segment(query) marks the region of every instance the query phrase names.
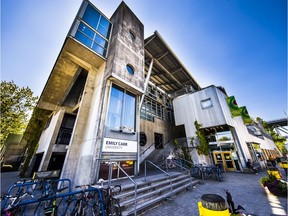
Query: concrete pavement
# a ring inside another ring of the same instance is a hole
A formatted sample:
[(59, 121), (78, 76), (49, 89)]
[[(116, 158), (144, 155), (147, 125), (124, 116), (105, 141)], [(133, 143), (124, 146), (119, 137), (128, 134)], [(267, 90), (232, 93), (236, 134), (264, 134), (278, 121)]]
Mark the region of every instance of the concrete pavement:
[[(271, 194), (260, 185), (259, 181), (262, 176), (267, 176), (266, 170), (262, 170), (259, 175), (251, 174), (246, 174), (234, 172), (230, 172), (224, 173), (224, 180), (220, 182), (213, 180), (204, 180), (194, 188), (173, 198), (150, 210), (143, 214), (143, 216), (176, 216), (181, 215), (185, 216), (188, 215), (195, 216), (199, 215), (197, 203), (199, 202), (203, 194), (217, 194), (221, 196), (226, 200), (226, 195), (224, 189), (228, 189), (231, 194), (236, 207), (239, 205), (243, 206), (250, 214), (254, 214), (258, 216), (278, 216), (287, 215), (287, 197), (277, 197)], [(11, 185), (21, 179), (17, 176), (19, 172), (6, 172), (1, 174), (1, 194), (6, 193)], [(282, 175), (285, 176), (284, 170), (280, 168)]]
[[(224, 179), (221, 183), (213, 180), (207, 180), (201, 181), (201, 183), (191, 190), (163, 203), (157, 207), (150, 210), (143, 214), (143, 216), (176, 216), (181, 215), (185, 216), (188, 215), (195, 216), (199, 215), (198, 207), (197, 205), (203, 194), (217, 194), (221, 196), (226, 200), (226, 194), (224, 189), (228, 189), (232, 196), (236, 209), (239, 204), (246, 209), (247, 213), (254, 214), (258, 216), (278, 216), (287, 215), (287, 197), (277, 197), (273, 195), (267, 190), (267, 191), (260, 185), (259, 181), (262, 176), (267, 176), (267, 170), (262, 170), (259, 175), (251, 174), (246, 174), (234, 172), (230, 172), (224, 173)], [(280, 172), (284, 174), (283, 168)]]

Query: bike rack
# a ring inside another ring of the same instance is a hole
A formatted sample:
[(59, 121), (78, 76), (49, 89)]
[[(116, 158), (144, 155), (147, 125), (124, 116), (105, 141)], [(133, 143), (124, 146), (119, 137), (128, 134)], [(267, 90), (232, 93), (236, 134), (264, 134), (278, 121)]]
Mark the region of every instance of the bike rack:
[[(12, 195), (11, 191), (12, 193), (17, 188), (16, 195), (17, 197), (17, 191), (19, 196), (22, 195), (19, 193), (27, 192), (27, 190), (32, 190), (31, 195), (33, 195), (33, 199), (25, 199), (21, 200), (12, 207), (16, 208), (21, 207), (22, 215), (26, 216), (31, 214), (40, 216), (44, 215), (43, 208), (44, 203), (52, 200), (56, 200), (57, 206), (58, 215), (65, 216), (66, 212), (68, 209), (68, 200), (70, 200), (69, 204), (73, 203), (75, 206), (77, 199), (78, 195), (82, 193), (94, 193), (95, 196), (97, 192), (99, 199), (103, 201), (101, 192), (99, 188), (90, 187), (90, 188), (84, 190), (80, 190), (71, 192), (71, 181), (68, 179), (64, 179), (52, 180), (58, 182), (58, 185), (64, 185), (67, 181), (69, 186), (66, 188), (70, 191), (63, 193), (57, 193), (60, 189), (56, 190), (54, 195), (44, 195), (43, 199), (43, 192), (42, 188), (43, 186), (42, 182), (38, 180), (20, 183), (17, 183), (9, 188), (7, 195)], [(5, 210), (10, 203), (9, 198), (5, 196), (1, 204), (1, 214), (5, 214)], [(101, 202), (102, 214), (104, 216), (104, 209), (103, 202)]]

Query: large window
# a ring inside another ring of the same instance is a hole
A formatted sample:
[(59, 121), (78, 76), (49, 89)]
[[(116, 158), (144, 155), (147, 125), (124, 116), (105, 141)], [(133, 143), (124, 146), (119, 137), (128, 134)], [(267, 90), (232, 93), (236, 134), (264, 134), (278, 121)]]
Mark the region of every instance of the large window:
[(108, 41), (110, 34), (111, 27), (111, 23), (92, 6), (88, 4), (79, 25), (76, 33), (75, 36), (76, 39), (102, 56), (106, 57), (106, 54), (108, 45)]
[(132, 94), (121, 88), (117, 86), (113, 85), (111, 91), (110, 100), (106, 125), (109, 128), (113, 129), (126, 131), (135, 132), (135, 126), (136, 104), (136, 97)]

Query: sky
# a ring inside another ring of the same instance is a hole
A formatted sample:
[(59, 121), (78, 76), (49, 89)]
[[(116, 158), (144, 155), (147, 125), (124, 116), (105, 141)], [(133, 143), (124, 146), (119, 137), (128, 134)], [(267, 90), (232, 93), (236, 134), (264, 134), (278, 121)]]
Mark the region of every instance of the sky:
[[(229, 96), (234, 95), (239, 106), (245, 106), (252, 117), (260, 117), (266, 121), (287, 117), (287, 0), (150, 0), (126, 0), (124, 1), (144, 25), (145, 39), (157, 30), (201, 87), (212, 85), (224, 87)], [(64, 41), (81, 4), (82, 0), (1, 0), (1, 80), (9, 81), (13, 80), (20, 87), (30, 87), (34, 94), (40, 96), (60, 51)], [(93, 4), (109, 18), (110, 18), (122, 0), (90, 0)]]

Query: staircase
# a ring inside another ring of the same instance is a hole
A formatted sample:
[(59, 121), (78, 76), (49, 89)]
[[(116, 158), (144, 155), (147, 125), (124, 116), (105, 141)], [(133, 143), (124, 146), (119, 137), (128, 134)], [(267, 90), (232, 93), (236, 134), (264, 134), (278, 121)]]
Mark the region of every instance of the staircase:
[[(137, 196), (136, 211), (138, 215), (158, 205), (162, 202), (168, 199), (173, 199), (177, 195), (191, 188), (200, 181), (194, 179), (182, 172), (169, 172), (170, 177), (164, 173), (160, 174), (155, 174), (147, 177), (145, 182), (145, 176), (134, 180), (137, 184)], [(123, 216), (134, 215), (135, 211), (135, 183), (125, 181), (127, 182), (113, 182), (113, 185), (120, 183), (122, 185), (122, 189), (121, 193), (113, 196), (118, 199), (121, 207)]]

